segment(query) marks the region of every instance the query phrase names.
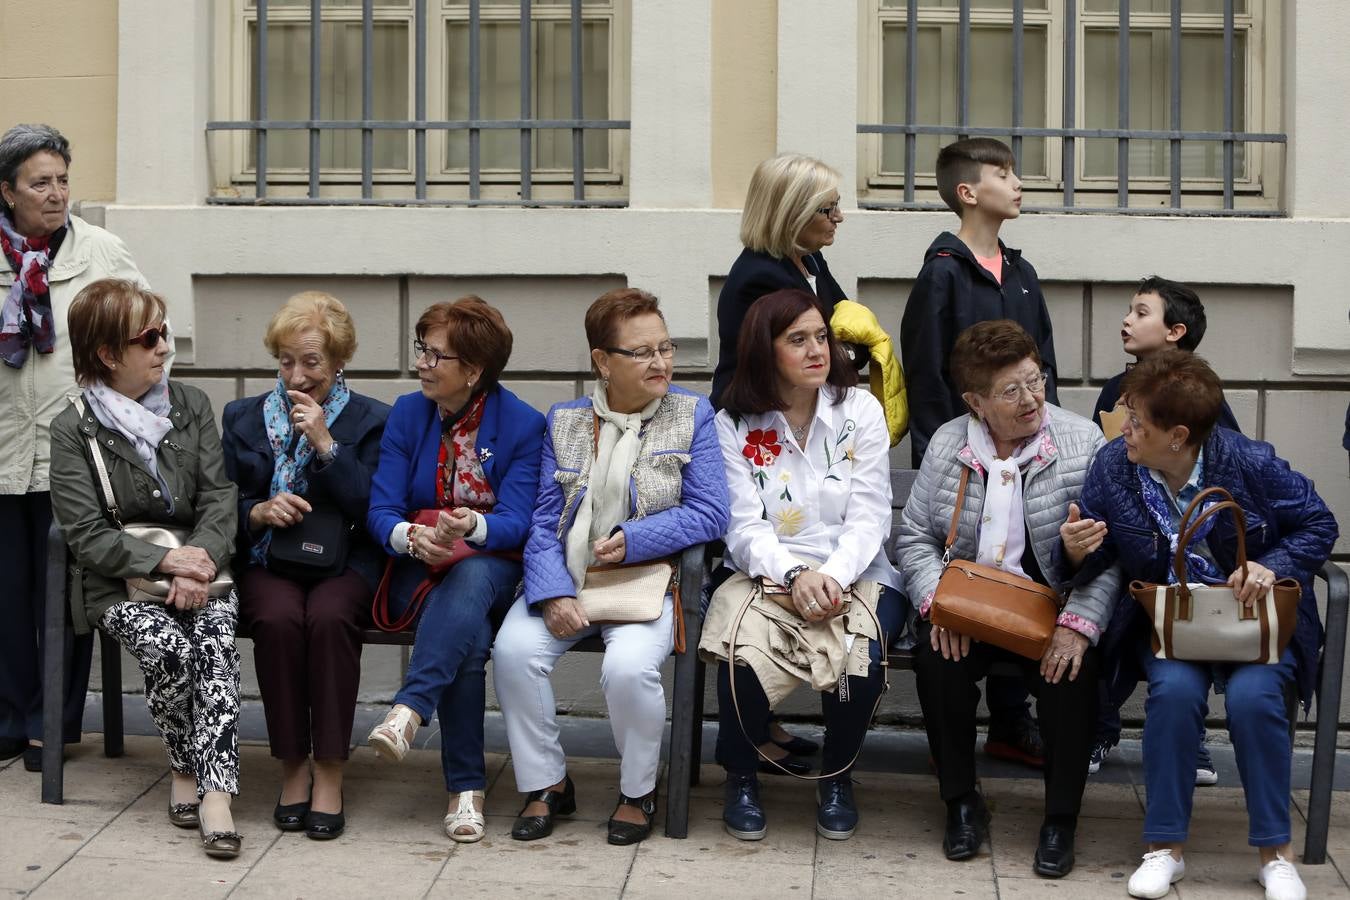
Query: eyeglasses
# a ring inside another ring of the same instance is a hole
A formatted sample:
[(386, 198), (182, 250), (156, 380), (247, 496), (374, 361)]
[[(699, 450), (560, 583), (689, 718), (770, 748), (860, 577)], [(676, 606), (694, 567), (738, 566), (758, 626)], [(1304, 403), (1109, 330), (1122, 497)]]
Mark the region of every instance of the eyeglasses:
[(436, 368), (440, 362), (450, 360), (459, 360), (460, 356), (445, 354), (421, 340), (414, 340), (413, 345), (416, 360), (420, 360), (426, 362), (429, 368)]
[(1037, 395), (1045, 389), (1047, 380), (1045, 373), (1041, 372), (1023, 383), (1012, 383), (995, 392), (993, 396), (1008, 404), (1016, 404), (1020, 399), (1023, 388), (1032, 395)]
[(632, 350), (610, 347), (602, 348), (607, 352), (626, 356), (640, 363), (649, 363), (658, 352), (663, 358), (668, 359), (672, 357), (678, 346), (675, 342), (666, 341), (654, 348), (645, 345)]
[(157, 328), (153, 327), (146, 328), (128, 340), (128, 346), (138, 344), (147, 350), (155, 350), (161, 340), (168, 342), (169, 338), (169, 327), (166, 322)]
[(839, 211), (839, 203), (836, 201), (828, 206), (820, 208), (816, 210), (817, 213), (828, 218), (833, 218)]

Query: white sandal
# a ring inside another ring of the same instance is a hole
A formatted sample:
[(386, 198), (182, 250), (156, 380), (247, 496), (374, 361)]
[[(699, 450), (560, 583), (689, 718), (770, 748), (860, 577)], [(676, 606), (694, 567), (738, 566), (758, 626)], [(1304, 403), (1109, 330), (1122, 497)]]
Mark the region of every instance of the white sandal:
[[(485, 821), (484, 814), (476, 809), (474, 801), (485, 797), (485, 792), (481, 790), (460, 792), (458, 799), (458, 804), (455, 812), (446, 815), (443, 821), (445, 832), (453, 841), (464, 843), (477, 842), (485, 836)], [(460, 833), (459, 828), (467, 828), (472, 829), (466, 833)]]
[(380, 756), (393, 762), (401, 761), (410, 749), (412, 741), (419, 726), (412, 721), (415, 714), (409, 707), (397, 703), (391, 709), (383, 721), (368, 734), (367, 742)]

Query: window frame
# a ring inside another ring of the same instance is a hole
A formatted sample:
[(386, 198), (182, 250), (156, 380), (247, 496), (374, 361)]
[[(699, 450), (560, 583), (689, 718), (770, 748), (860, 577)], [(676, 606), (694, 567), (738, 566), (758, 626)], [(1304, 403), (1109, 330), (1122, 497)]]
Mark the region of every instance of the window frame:
[[(252, 120), (253, 66), (250, 33), (258, 18), (255, 0), (231, 0), (214, 4), (212, 52), (229, 63), (214, 70), (227, 73), (213, 83), (211, 109), (225, 113), (215, 118), (236, 122)], [(587, 110), (586, 117), (621, 121), (629, 119), (631, 75), (631, 0), (607, 0), (603, 3), (582, 2), (582, 21), (604, 21), (608, 24), (609, 110), (600, 117)], [(448, 121), (449, 52), (447, 34), (451, 23), (470, 21), (470, 4), (441, 0), (426, 0), (427, 121)], [(252, 129), (235, 129), (216, 136), (225, 151), (211, 160), (211, 199), (244, 196), (257, 179), (256, 166), (249, 162)], [(625, 201), (627, 196), (629, 128), (608, 128), (608, 166), (584, 166), (585, 200), (578, 203)], [(449, 202), (467, 199), (471, 176), (470, 168), (448, 166), (448, 129), (427, 128), (425, 173), (428, 199)], [(406, 23), (408, 122), (415, 121), (415, 3), (411, 0), (376, 0), (372, 16), (374, 23)], [(408, 167), (399, 168), (372, 167), (373, 198), (417, 202), (407, 195), (416, 184), (414, 130), (410, 127), (406, 132)], [(513, 168), (479, 166), (480, 200), (489, 203), (520, 203), (521, 170)], [(322, 166), (319, 178), (321, 202), (361, 199), (362, 168)], [(532, 201), (564, 201), (573, 197), (573, 170), (569, 167), (531, 168)], [(309, 166), (281, 168), (269, 162), (267, 178), (268, 198), (308, 198)], [(290, 22), (309, 27), (311, 11), (308, 5), (268, 7), (269, 27)], [(571, 21), (570, 4), (531, 4), (531, 25), (544, 21)], [(483, 4), (479, 13), (480, 23), (520, 21), (519, 3), (509, 5)], [(321, 23), (362, 23), (360, 3), (345, 7), (322, 7)], [(530, 71), (539, 76), (537, 48)]]
[[(1253, 133), (1273, 130), (1280, 120), (1281, 35), (1278, 0), (1248, 0), (1246, 12), (1234, 15), (1234, 34), (1246, 36), (1242, 71), (1246, 90), (1241, 99), (1244, 126), (1235, 130)], [(1024, 8), (1024, 29), (1046, 29), (1045, 128), (1057, 128), (1063, 125), (1066, 3), (1073, 3), (1075, 36), (1074, 128), (1084, 128), (1086, 105), (1084, 44), (1089, 31), (1119, 32), (1118, 12), (1088, 12), (1086, 0), (1048, 0), (1045, 10)], [(883, 122), (882, 81), (884, 31), (889, 24), (907, 24), (906, 4), (884, 7), (881, 0), (859, 0), (859, 121)], [(1246, 173), (1233, 173), (1234, 210), (1278, 213), (1282, 199), (1281, 145), (1259, 141), (1245, 143)], [(857, 185), (860, 205), (894, 206), (904, 188), (904, 173), (882, 169), (884, 134), (859, 134)], [(1063, 206), (1063, 137), (1046, 137), (1044, 173), (1020, 173), (1029, 205)], [(1074, 140), (1074, 207), (1099, 209), (1117, 204), (1117, 176), (1087, 174), (1085, 141), (1097, 139), (1079, 137)], [(1181, 178), (1181, 196), (1187, 209), (1222, 214), (1224, 182), (1222, 178)], [(1160, 198), (1170, 207), (1170, 175), (1127, 175), (1130, 212), (1146, 212)], [(942, 208), (930, 162), (915, 164), (915, 202), (934, 208)], [(1223, 33), (1223, 14), (1182, 13), (1182, 33)], [(1012, 35), (1013, 9), (971, 8), (971, 28), (1001, 24)], [(1171, 13), (1130, 12), (1130, 31), (1171, 31)], [(960, 8), (926, 6), (920, 1), (916, 20), (920, 25), (960, 23)], [(956, 131), (942, 136), (942, 144), (956, 138)], [(1153, 130), (1131, 122), (1132, 130)], [(1043, 127), (1024, 121), (1023, 127)]]

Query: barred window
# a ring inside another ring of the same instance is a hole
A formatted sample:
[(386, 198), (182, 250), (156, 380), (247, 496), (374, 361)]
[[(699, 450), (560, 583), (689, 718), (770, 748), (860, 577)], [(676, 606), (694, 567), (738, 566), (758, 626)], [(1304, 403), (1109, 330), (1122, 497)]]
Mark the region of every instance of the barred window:
[(215, 119), (210, 123), (215, 203), (413, 203), (459, 205), (623, 205), (626, 194), (629, 0), (228, 0), (217, 5), (218, 51), (228, 60), (230, 77), (214, 88)]
[(1192, 214), (1279, 215), (1284, 136), (1278, 130), (1278, 2), (1267, 0), (864, 0), (860, 138), (860, 205), (881, 208), (944, 208), (937, 197), (932, 169), (939, 147), (961, 136), (988, 134), (1011, 144), (1017, 157), (1027, 209)]

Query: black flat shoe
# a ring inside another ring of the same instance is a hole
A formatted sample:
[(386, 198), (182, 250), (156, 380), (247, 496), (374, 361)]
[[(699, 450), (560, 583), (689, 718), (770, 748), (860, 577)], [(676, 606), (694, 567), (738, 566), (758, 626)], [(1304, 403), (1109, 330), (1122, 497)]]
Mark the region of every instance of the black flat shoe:
[(641, 825), (619, 820), (611, 817), (608, 822), (608, 844), (624, 846), (638, 843), (650, 836), (657, 807), (655, 789), (646, 796), (639, 798), (632, 798), (620, 793), (618, 802), (620, 806), (627, 805), (638, 809), (646, 816), (646, 823)]
[(275, 824), (281, 831), (292, 832), (306, 830), (306, 817), (310, 811), (310, 800), (289, 804), (281, 804), (280, 797), (274, 809), (273, 818)]
[(1074, 866), (1074, 828), (1062, 825), (1044, 824), (1041, 828), (1037, 847), (1034, 858), (1033, 869), (1039, 876), (1050, 878), (1061, 878), (1068, 874)]
[(949, 802), (943, 844), (944, 853), (949, 860), (958, 861), (974, 857), (987, 838), (990, 815), (982, 797), (976, 792), (974, 800), (957, 800)]
[[(540, 839), (552, 834), (555, 816), (570, 815), (576, 811), (575, 788), (569, 775), (565, 779), (563, 791), (557, 791), (546, 789), (529, 793), (521, 813), (517, 818), (511, 830), (511, 837), (516, 840), (525, 841)], [(549, 810), (548, 814), (539, 816), (524, 816), (524, 810), (532, 802), (544, 802)]]
[(772, 762), (761, 759), (758, 765), (758, 771), (763, 774), (780, 775), (786, 774), (801, 775), (809, 774), (813, 769), (811, 763), (788, 756)]
[(779, 741), (771, 738), (772, 743), (791, 754), (798, 756), (813, 756), (819, 751), (820, 747), (818, 743), (802, 737), (793, 735), (786, 741)]
[(343, 811), (335, 813), (324, 813), (311, 810), (305, 815), (303, 825), (307, 837), (313, 840), (329, 840), (339, 837), (345, 829), (345, 815)]
[(31, 772), (41, 772), (43, 769), (42, 761), (43, 753), (43, 747), (38, 745), (27, 744), (22, 751), (23, 765), (25, 770)]

